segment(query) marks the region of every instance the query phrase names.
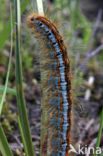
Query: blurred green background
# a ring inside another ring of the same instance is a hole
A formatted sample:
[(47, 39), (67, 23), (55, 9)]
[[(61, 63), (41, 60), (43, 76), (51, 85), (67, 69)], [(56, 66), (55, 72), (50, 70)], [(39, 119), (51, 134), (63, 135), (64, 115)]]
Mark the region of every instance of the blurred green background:
[[(69, 58), (70, 56), (71, 66), (72, 83), (73, 109), (74, 118), (76, 121), (76, 127), (75, 124), (72, 128), (72, 130), (75, 146), (79, 145), (78, 144), (91, 146), (89, 145), (94, 142), (93, 146), (95, 146), (96, 142), (95, 140), (98, 134), (100, 121), (100, 117), (103, 103), (103, 50), (100, 50), (97, 55), (92, 56), (94, 57), (89, 58), (91, 53), (103, 44), (102, 9), (102, 1), (82, 0), (81, 1), (77, 0), (46, 0), (43, 1), (45, 14), (54, 22), (63, 37), (68, 53)], [(40, 51), (39, 45), (37, 40), (32, 36), (25, 23), (27, 16), (33, 11), (37, 12), (36, 1), (31, 1), (27, 0), (25, 6), (22, 10), (25, 10), (22, 14), (21, 35), (21, 48), (23, 68), (23, 75), (25, 95), (27, 105), (28, 109), (29, 119), (31, 127), (33, 142), (36, 147), (36, 152), (39, 156), (40, 134), (40, 106), (42, 94), (42, 90), (40, 87), (40, 80), (42, 79), (40, 76), (40, 63), (38, 51)], [(0, 122), (1, 122), (11, 147), (12, 151), (18, 156), (23, 156), (24, 154), (21, 144), (21, 140), (18, 128), (16, 116), (17, 110), (15, 95), (7, 94), (4, 106), (2, 115), (0, 118)], [(10, 0), (1, 0), (0, 3), (0, 68), (0, 85), (4, 85), (7, 71), (10, 49), (10, 29), (9, 25), (10, 21)], [(9, 88), (15, 88), (15, 29), (14, 27), (13, 42), (13, 51), (12, 64), (9, 81)], [(13, 15), (14, 13), (14, 1), (11, 1), (12, 5)], [(103, 147), (103, 138), (102, 136), (100, 146)], [(0, 99), (2, 96), (2, 92), (0, 92)], [(36, 127), (36, 131), (34, 131), (34, 127)], [(35, 104), (35, 111), (33, 109)], [(77, 130), (75, 133), (75, 126)], [(22, 5), (23, 0), (21, 2)]]

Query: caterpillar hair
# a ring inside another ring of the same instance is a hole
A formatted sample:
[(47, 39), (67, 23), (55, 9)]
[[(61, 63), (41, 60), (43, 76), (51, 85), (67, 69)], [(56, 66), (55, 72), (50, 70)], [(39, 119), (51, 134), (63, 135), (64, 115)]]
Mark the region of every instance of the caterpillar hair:
[(66, 48), (64, 44), (64, 42), (59, 32), (52, 22), (45, 17), (43, 17), (34, 13), (27, 18), (27, 24), (28, 26), (36, 36), (40, 42), (39, 43), (43, 48), (42, 52), (40, 53), (41, 75), (41, 83), (43, 91), (42, 108), (42, 122), (41, 131), (44, 132), (41, 137), (41, 151), (42, 155), (49, 156), (70, 156), (69, 150), (70, 148), (71, 137), (70, 133), (71, 129), (71, 113), (72, 105), (71, 90), (71, 86), (70, 65), (70, 61), (68, 57)]

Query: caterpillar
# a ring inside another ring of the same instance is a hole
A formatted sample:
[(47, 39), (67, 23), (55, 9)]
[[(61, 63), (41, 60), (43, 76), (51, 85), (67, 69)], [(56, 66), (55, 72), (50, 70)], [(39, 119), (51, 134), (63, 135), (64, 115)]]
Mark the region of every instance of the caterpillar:
[(41, 85), (43, 89), (42, 111), (42, 118), (41, 116), (42, 123), (41, 130), (43, 134), (42, 133), (41, 140), (41, 155), (50, 156), (69, 156), (70, 154), (69, 152), (71, 139), (70, 135), (71, 125), (71, 109), (72, 103), (71, 92), (71, 88), (70, 67), (70, 60), (68, 59), (66, 47), (65, 48), (64, 42), (59, 32), (52, 22), (45, 17), (32, 13), (27, 19), (27, 24), (30, 29), (31, 29), (33, 34), (35, 34), (39, 41), (39, 44), (42, 45), (42, 52), (40, 52), (41, 75)]

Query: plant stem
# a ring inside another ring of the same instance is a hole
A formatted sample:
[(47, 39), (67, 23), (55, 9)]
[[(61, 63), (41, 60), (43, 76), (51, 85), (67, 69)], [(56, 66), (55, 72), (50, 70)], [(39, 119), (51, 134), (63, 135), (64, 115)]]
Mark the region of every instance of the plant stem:
[[(27, 114), (26, 106), (23, 92), (23, 88), (22, 73), (22, 67), (20, 51), (20, 27), (21, 23), (20, 16), (20, 0), (15, 0), (15, 15), (16, 21), (15, 19), (16, 25), (16, 74), (15, 72), (16, 76), (16, 83), (17, 99), (18, 108), (19, 118), (19, 122), (21, 126), (22, 131), (23, 133), (21, 135), (24, 146), (24, 151), (25, 149), (26, 156), (34, 156), (35, 154), (32, 143), (32, 140), (30, 130)], [(25, 140), (25, 144), (24, 142)], [(20, 131), (21, 133), (21, 130)]]

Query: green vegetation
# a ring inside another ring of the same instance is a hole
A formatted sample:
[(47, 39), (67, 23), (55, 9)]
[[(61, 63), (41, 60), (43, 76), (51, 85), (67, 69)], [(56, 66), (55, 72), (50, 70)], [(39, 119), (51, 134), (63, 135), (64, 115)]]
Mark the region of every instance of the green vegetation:
[[(35, 9), (35, 12), (37, 12), (37, 1), (24, 0), (20, 1), (15, 0), (15, 3), (8, 0), (0, 0), (0, 12), (2, 16), (0, 16), (0, 152), (0, 156), (10, 156), (14, 155), (21, 156), (34, 156), (35, 154), (34, 147), (38, 153), (40, 144), (37, 139), (38, 131), (39, 119), (37, 119), (36, 113), (40, 107), (36, 105), (42, 100), (40, 98), (42, 95), (40, 87), (40, 73), (39, 64), (40, 66), (38, 51), (40, 51), (38, 43), (36, 39), (32, 37), (31, 33), (30, 33), (25, 24), (26, 18), (31, 10)], [(68, 50), (68, 55), (70, 56), (71, 68), (72, 89), (72, 93), (74, 97), (75, 108), (78, 113), (83, 115), (82, 120), (78, 119), (80, 128), (85, 132), (83, 133), (89, 135), (83, 138), (78, 136), (77, 141), (75, 146), (77, 146), (79, 141), (84, 142), (83, 145), (91, 143), (96, 139), (97, 140), (94, 146), (98, 147), (102, 147), (101, 142), (102, 138), (103, 120), (102, 100), (103, 96), (103, 50), (102, 50), (95, 54), (91, 58), (89, 55), (103, 43), (103, 36), (101, 28), (99, 25), (96, 27), (97, 20), (93, 23), (88, 20), (82, 13), (79, 6), (79, 0), (56, 0), (52, 3), (48, 3), (45, 1), (43, 1), (44, 7), (44, 12), (56, 23), (62, 35)], [(93, 122), (86, 133), (85, 127), (86, 128), (90, 120), (93, 120)], [(91, 84), (89, 84), (89, 80), (90, 76), (94, 78), (94, 82)], [(89, 95), (88, 100), (85, 99), (87, 90), (89, 90)], [(96, 129), (91, 135), (92, 127)], [(12, 2), (12, 8), (9, 7)], [(26, 97), (26, 106), (24, 97)], [(14, 148), (13, 144), (16, 144), (16, 147)], [(85, 112), (88, 114), (84, 117)], [(97, 127), (100, 123), (100, 128)], [(80, 136), (82, 133), (80, 130)], [(83, 129), (82, 124), (85, 128)], [(44, 122), (42, 118), (42, 123)], [(100, 34), (98, 33), (100, 30)]]

